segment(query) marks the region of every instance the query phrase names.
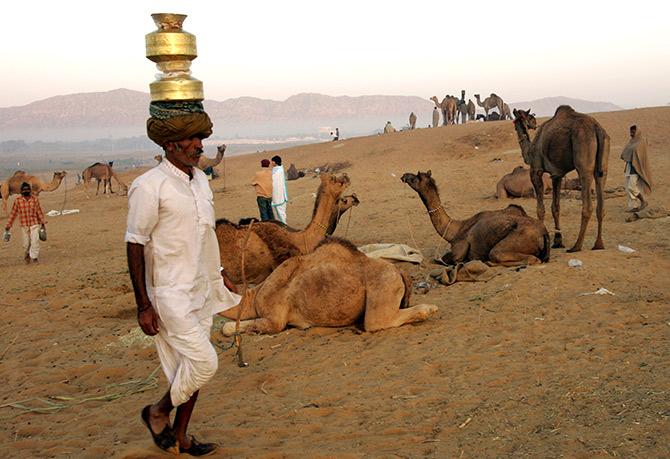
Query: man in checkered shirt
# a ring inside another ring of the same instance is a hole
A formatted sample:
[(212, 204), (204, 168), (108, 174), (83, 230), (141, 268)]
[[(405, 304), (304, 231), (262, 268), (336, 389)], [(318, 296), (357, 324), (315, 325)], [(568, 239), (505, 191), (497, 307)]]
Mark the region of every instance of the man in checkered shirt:
[(33, 263), (37, 263), (39, 254), (40, 244), (39, 234), (40, 226), (45, 224), (44, 214), (38, 199), (36, 196), (32, 196), (31, 187), (29, 183), (23, 182), (21, 186), (21, 196), (15, 199), (13, 205), (6, 227), (6, 231), (10, 229), (18, 214), (20, 223), (23, 245), (25, 252), (24, 260), (28, 264), (32, 260)]

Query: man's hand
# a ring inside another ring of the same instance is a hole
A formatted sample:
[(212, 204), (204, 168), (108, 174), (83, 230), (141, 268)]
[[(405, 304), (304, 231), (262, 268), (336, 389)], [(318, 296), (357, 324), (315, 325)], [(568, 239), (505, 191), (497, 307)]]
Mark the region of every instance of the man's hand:
[(138, 311), (138, 323), (142, 330), (146, 335), (152, 336), (156, 335), (159, 331), (158, 319), (158, 315), (154, 309), (150, 304), (149, 306), (142, 309)]
[(221, 274), (223, 278), (224, 284), (225, 287), (232, 292), (237, 294), (239, 292), (238, 291), (234, 283), (226, 276), (225, 271), (222, 271)]

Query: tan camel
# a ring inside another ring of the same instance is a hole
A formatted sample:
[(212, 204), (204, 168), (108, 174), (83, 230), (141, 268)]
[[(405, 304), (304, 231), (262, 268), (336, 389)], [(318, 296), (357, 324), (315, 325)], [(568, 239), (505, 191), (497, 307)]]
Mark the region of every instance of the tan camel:
[(474, 103), (473, 103), (471, 99), (468, 99), (467, 107), (468, 121), (474, 121), (476, 118), (476, 107)]
[[(369, 258), (346, 240), (333, 238), (323, 242), (313, 253), (292, 258), (284, 262), (260, 285), (247, 291), (239, 305), (220, 314), (229, 319), (236, 319), (241, 310), (240, 332), (261, 333), (279, 333), (289, 325), (303, 329), (315, 326), (324, 327), (336, 327), (349, 326), (361, 321), (365, 331), (373, 332), (423, 321), (439, 309), (434, 305), (422, 304), (410, 307), (411, 283), (410, 278), (390, 262)], [(236, 321), (225, 323), (221, 331), (225, 337), (235, 334)]]
[(417, 118), (417, 116), (413, 113), (415, 112), (411, 112), (409, 116), (409, 125), (411, 130), (415, 129)]
[[(489, 118), (489, 111), (494, 108), (497, 109), (501, 119), (504, 113), (504, 103), (502, 98), (491, 92), (490, 96), (485, 99), (483, 103), (480, 99), (480, 94), (475, 94), (476, 101), (479, 106), (484, 108), (487, 121)], [(508, 109), (509, 112), (509, 106)]]
[[(326, 235), (338, 213), (337, 200), (351, 182), (345, 174), (339, 177), (329, 174), (322, 174), (311, 222), (304, 230), (297, 231), (278, 222), (270, 221), (254, 223), (250, 234), (245, 256), (245, 272), (246, 280), (251, 283), (260, 283), (278, 266), (289, 257), (312, 252)], [(236, 225), (224, 219), (217, 220), (215, 230), (219, 244), (221, 263), (230, 279), (237, 284), (242, 283), (241, 260), (242, 250), (248, 230), (246, 226)]]
[(155, 159), (159, 165), (163, 160), (163, 156), (160, 154), (153, 156), (154, 161)]
[[(516, 166), (512, 172), (505, 175), (501, 178), (497, 185), (496, 192), (496, 198), (500, 199), (509, 198), (534, 197), (535, 194), (530, 175), (530, 169), (520, 166)], [(563, 178), (561, 185), (561, 190), (581, 190), (581, 184), (578, 178)], [(546, 194), (552, 191), (552, 186), (551, 179), (548, 173), (544, 173), (542, 177), (544, 193)]]
[(528, 111), (514, 109), (514, 125), (516, 130), (524, 161), (531, 169), (531, 178), (536, 194), (538, 219), (543, 222), (545, 213), (543, 200), (541, 175), (545, 172), (549, 173), (552, 179), (552, 213), (555, 225), (554, 248), (564, 247), (560, 227), (560, 182), (564, 175), (573, 170), (577, 171), (581, 185), (582, 208), (580, 230), (576, 242), (568, 252), (575, 252), (581, 250), (587, 226), (593, 210), (590, 191), (595, 178), (596, 197), (597, 234), (593, 249), (603, 249), (602, 226), (604, 215), (604, 188), (606, 184), (610, 139), (603, 127), (592, 117), (577, 112), (568, 105), (558, 107), (553, 117), (541, 125), (531, 143), (528, 131), (537, 127), (536, 118)]
[(226, 149), (226, 145), (218, 145), (217, 148), (217, 154), (215, 158), (207, 158), (204, 154), (200, 156), (197, 167), (202, 170), (203, 170), (209, 167), (214, 167), (221, 163)]
[(11, 194), (20, 194), (20, 188), (22, 183), (27, 182), (31, 185), (32, 193), (37, 196), (43, 191), (49, 192), (57, 189), (68, 172), (62, 171), (54, 172), (53, 177), (50, 183), (43, 183), (38, 177), (26, 174), (26, 171), (16, 171), (13, 175), (6, 180), (0, 187), (0, 195), (2, 196), (3, 204), (3, 210), (6, 215), (7, 211), (7, 204)]
[(550, 254), (549, 237), (546, 229), (541, 222), (528, 216), (520, 206), (510, 205), (506, 209), (480, 212), (465, 220), (455, 220), (450, 217), (441, 203), (438, 190), (430, 171), (415, 174), (405, 173), (401, 179), (417, 192), (427, 209), (434, 228), (442, 238), (451, 243), (451, 252), (444, 255), (441, 260), (449, 265), (474, 260), (488, 261), (492, 265), (514, 266), (547, 262)]
[(429, 99), (434, 102), (440, 109), (442, 113), (443, 119), (443, 125), (453, 124), (456, 117), (458, 99), (452, 96), (447, 95), (440, 103), (435, 95)]
[(82, 170), (82, 179), (84, 186), (86, 196), (90, 198), (88, 191), (88, 185), (93, 178), (97, 181), (96, 195), (99, 195), (99, 188), (101, 181), (103, 184), (103, 194), (107, 194), (107, 189), (109, 189), (109, 194), (113, 193), (111, 183), (111, 179), (114, 178), (117, 182), (121, 190), (121, 195), (127, 195), (128, 187), (117, 175), (110, 164), (105, 164), (97, 162)]

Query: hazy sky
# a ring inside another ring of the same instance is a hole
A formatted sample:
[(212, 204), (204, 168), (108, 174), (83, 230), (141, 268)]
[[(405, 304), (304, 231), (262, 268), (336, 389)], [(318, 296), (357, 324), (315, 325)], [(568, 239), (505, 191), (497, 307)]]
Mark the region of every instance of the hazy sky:
[(146, 92), (157, 70), (144, 56), (144, 35), (156, 29), (149, 14), (157, 12), (188, 13), (184, 28), (197, 36), (199, 56), (192, 65), (193, 76), (203, 81), (207, 98), (221, 100), (245, 95), (278, 100), (303, 92), (356, 96), (369, 94), (414, 95), (427, 98), (467, 90), (467, 95), (497, 93), (510, 102), (560, 95), (615, 103), (625, 107), (664, 105), (670, 102), (670, 38), (666, 3), (660, 0), (627, 2), (589, 1), (514, 2), (506, 1), (329, 1), (140, 1), (3, 1), (0, 34), (3, 62), (0, 78), (0, 107), (19, 105), (56, 95), (127, 88)]

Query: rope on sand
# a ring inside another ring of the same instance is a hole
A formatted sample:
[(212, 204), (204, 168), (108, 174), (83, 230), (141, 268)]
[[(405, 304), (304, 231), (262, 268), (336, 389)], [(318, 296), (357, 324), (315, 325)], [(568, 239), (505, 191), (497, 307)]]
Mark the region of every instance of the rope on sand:
[(139, 378), (120, 383), (109, 384), (105, 386), (105, 393), (101, 395), (85, 395), (81, 397), (76, 397), (69, 395), (63, 395), (47, 396), (47, 399), (36, 397), (7, 403), (0, 405), (0, 408), (13, 408), (23, 411), (3, 418), (1, 419), (9, 419), (25, 413), (50, 414), (70, 407), (88, 402), (97, 401), (113, 401), (152, 389), (158, 388), (159, 386), (156, 374), (160, 368), (160, 364), (145, 378)]

